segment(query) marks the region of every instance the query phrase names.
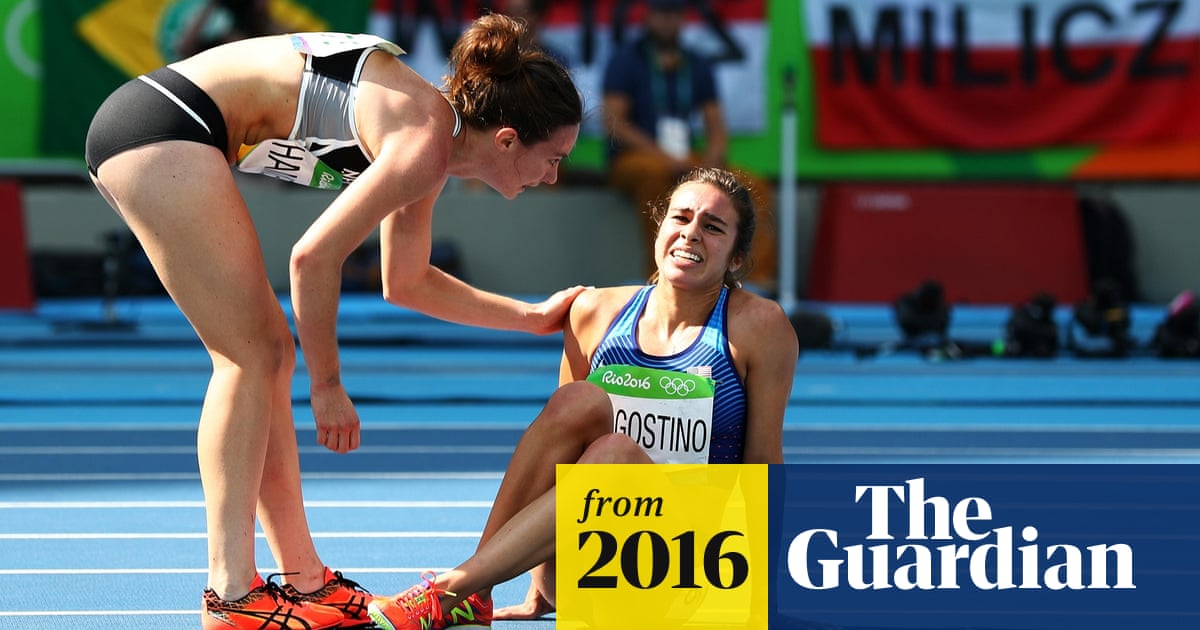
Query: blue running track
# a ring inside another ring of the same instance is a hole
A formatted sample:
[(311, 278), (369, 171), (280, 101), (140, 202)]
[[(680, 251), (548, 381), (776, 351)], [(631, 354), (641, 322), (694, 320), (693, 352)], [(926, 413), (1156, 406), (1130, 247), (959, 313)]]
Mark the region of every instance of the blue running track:
[[(209, 372), (208, 358), (180, 314), (165, 300), (121, 301), (110, 319), (97, 301), (49, 301), (32, 313), (0, 313), (0, 628), (194, 629), (206, 576), (203, 507), (196, 469), (195, 424)], [(364, 424), (363, 447), (349, 455), (333, 454), (315, 444), (302, 363), (293, 387), (309, 520), (323, 559), (373, 591), (387, 594), (413, 585), (422, 570), (450, 568), (472, 553), (512, 449), (525, 426), (556, 386), (560, 339), (459, 327), (388, 306), (375, 297), (348, 296), (340, 312), (343, 376)], [(787, 462), (1200, 462), (1200, 361), (1167, 361), (1144, 357), (1116, 360), (1057, 359), (1045, 361), (984, 358), (939, 363), (886, 347), (896, 335), (885, 307), (829, 306), (839, 325), (839, 349), (802, 354), (785, 423), (785, 455)], [(978, 307), (957, 311), (952, 336), (986, 341), (1003, 328), (1004, 309)], [(518, 603), (529, 583), (523, 576), (496, 588), (497, 605)], [(1157, 308), (1135, 311), (1135, 332), (1144, 342), (1159, 315)], [(553, 628), (553, 620), (496, 625), (517, 630)], [(260, 539), (258, 563), (266, 573), (274, 564)], [(883, 347), (866, 357), (845, 348)]]

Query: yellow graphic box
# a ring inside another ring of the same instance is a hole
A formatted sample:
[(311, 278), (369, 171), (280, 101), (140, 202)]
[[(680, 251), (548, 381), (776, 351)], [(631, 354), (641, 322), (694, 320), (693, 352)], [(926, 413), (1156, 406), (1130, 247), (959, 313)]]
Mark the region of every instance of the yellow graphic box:
[(557, 466), (556, 508), (557, 602), (557, 627), (561, 630), (631, 628), (677, 629), (764, 628), (767, 615), (770, 566), (768, 555), (768, 465), (576, 464)]

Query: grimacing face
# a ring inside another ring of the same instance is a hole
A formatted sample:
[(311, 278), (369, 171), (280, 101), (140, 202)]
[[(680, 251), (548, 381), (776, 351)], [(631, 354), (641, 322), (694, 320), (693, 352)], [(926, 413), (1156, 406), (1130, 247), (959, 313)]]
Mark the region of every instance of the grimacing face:
[(655, 247), (655, 258), (661, 276), (668, 280), (702, 286), (712, 283), (721, 284), (727, 271), (736, 269), (742, 261), (732, 259), (737, 235), (738, 215), (726, 193), (713, 185), (700, 182), (690, 182), (679, 187), (672, 196), (658, 232)]

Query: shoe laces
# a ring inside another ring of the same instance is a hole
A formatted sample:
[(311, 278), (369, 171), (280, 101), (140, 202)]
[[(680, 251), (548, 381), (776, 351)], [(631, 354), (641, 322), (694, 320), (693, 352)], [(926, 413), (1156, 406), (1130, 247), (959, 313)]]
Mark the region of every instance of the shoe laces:
[(358, 583), (344, 576), (341, 571), (334, 570), (333, 573), (335, 582), (352, 590), (364, 593), (370, 593)]
[(277, 604), (282, 601), (289, 604), (298, 605), (303, 603), (299, 593), (295, 588), (290, 585), (281, 585), (275, 581), (275, 579), (298, 574), (298, 572), (293, 572), (289, 573), (271, 573), (266, 578), (262, 590), (272, 597)]
[[(293, 597), (298, 598), (302, 601), (306, 601), (316, 597), (322, 597), (331, 593), (339, 587), (345, 587), (365, 595), (371, 594), (366, 589), (356, 582), (347, 578), (339, 571), (332, 571), (333, 578), (314, 591), (308, 593), (304, 593), (290, 584), (286, 584), (281, 587)], [(297, 572), (285, 574), (294, 576)]]
[(432, 604), (421, 605), (421, 597), (428, 597), (431, 602), (437, 600), (442, 593), (455, 597), (454, 593), (439, 589), (435, 586), (436, 574), (430, 570), (421, 574), (421, 582), (395, 597), (398, 604), (409, 614), (410, 618), (414, 615), (421, 615), (423, 608), (432, 613)]

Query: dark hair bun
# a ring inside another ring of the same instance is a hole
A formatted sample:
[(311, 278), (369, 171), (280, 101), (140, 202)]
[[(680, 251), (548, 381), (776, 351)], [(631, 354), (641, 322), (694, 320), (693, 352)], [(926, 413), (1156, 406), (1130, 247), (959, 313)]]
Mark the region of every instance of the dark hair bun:
[(524, 26), (521, 22), (500, 14), (490, 14), (477, 19), (462, 36), (453, 51), (451, 61), (457, 74), (466, 76), (476, 81), (486, 78), (504, 79), (516, 76), (520, 70), (522, 61), (520, 45), (524, 31)]

